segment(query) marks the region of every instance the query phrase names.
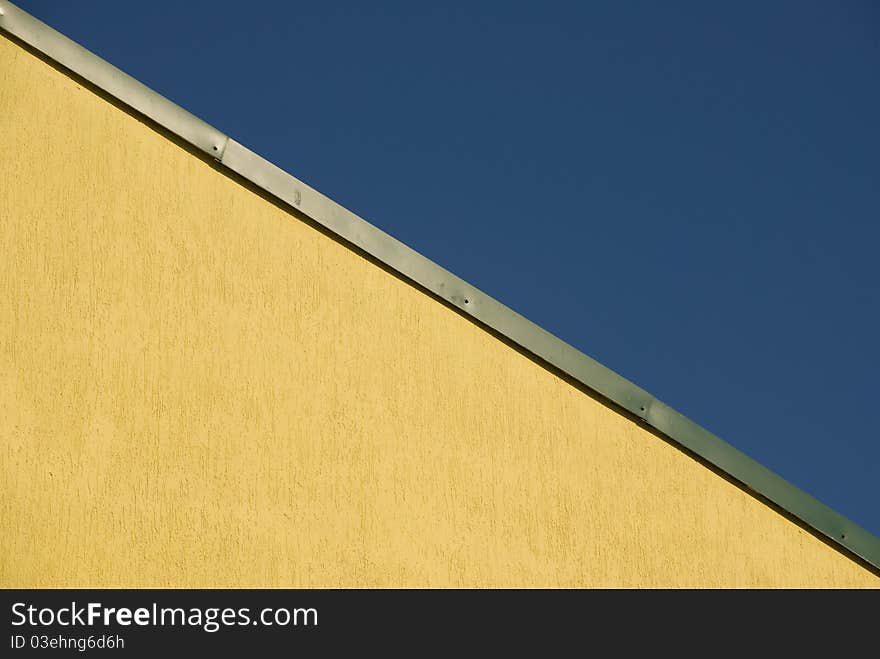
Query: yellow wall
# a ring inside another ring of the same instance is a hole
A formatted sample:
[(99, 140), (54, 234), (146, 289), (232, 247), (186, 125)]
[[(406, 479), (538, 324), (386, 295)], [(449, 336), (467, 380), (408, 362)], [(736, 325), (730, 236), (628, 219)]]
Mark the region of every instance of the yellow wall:
[(0, 37), (0, 439), (2, 450), (0, 521), (0, 587), (20, 587), (835, 586), (879, 586), (879, 578), (656, 437), (589, 397), (460, 316), (285, 212), (7, 40)]

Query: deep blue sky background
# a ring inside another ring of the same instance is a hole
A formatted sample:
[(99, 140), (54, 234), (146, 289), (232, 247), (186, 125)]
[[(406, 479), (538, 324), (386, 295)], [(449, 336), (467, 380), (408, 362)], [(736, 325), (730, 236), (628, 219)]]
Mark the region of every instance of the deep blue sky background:
[(412, 2), (73, 2), (17, 0), (18, 5), (434, 260), (656, 395), (875, 534), (880, 536), (880, 384), (880, 8), (872, 2), (468, 2), (454, 6)]

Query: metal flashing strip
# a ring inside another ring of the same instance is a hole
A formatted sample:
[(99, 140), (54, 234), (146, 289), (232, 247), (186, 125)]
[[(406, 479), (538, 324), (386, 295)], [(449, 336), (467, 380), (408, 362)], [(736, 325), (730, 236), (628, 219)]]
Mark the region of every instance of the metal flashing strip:
[(371, 256), (550, 365), (634, 415), (666, 437), (696, 455), (838, 545), (880, 570), (880, 540), (791, 483), (601, 364), (474, 287), (253, 152), (5, 0), (0, 0), (0, 28), (89, 82), (213, 158), (221, 164)]
[(227, 138), (224, 134), (96, 55), (10, 3), (3, 1), (0, 5), (0, 28), (16, 37), (30, 46), (143, 115), (172, 132), (204, 152), (215, 157), (221, 157)]

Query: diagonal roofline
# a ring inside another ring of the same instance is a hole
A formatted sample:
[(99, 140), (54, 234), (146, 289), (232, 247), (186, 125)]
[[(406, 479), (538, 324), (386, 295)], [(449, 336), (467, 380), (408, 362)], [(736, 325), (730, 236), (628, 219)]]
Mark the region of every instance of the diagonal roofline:
[(807, 526), (813, 532), (880, 571), (880, 539), (637, 386), (483, 292), (448, 271), (304, 183), (6, 0), (0, 0), (0, 31), (6, 32), (173, 134), (320, 225), (345, 242), (351, 244), (442, 300), (636, 417), (651, 428)]

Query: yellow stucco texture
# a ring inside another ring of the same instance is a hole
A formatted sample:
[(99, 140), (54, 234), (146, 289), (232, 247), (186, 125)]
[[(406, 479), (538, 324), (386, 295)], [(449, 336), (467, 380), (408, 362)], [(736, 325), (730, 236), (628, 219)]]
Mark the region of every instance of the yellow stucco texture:
[(13, 43), (0, 37), (0, 444), (2, 451), (0, 518), (0, 587), (674, 587), (879, 586), (875, 575), (644, 429), (578, 390), (466, 319), (263, 198)]

